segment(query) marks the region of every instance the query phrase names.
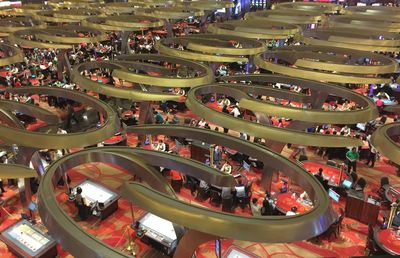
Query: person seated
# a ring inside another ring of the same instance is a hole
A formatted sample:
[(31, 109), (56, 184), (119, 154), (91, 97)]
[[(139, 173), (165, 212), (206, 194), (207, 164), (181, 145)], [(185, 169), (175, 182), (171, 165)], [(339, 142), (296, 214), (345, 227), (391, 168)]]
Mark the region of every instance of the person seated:
[(221, 171), (227, 174), (231, 174), (232, 172), (232, 167), (227, 160), (223, 165), (220, 170)]
[(376, 95), (379, 99), (380, 96), (381, 99), (385, 99), (390, 100), (391, 98), (390, 97), (386, 92), (382, 91), (380, 92)]
[(245, 186), (240, 178), (238, 181), (238, 183), (235, 187), (236, 195), (237, 198), (242, 198), (246, 197), (246, 193)]
[(257, 198), (253, 198), (251, 203), (250, 204), (251, 209), (253, 217), (254, 216), (260, 216), (261, 214), (261, 208), (258, 204), (258, 200)]
[(173, 117), (171, 121), (170, 120), (169, 124), (179, 124), (180, 122), (180, 121), (176, 114), (174, 115), (173, 116)]
[(197, 126), (200, 128), (204, 128), (207, 123), (203, 117), (198, 123)]
[(142, 238), (145, 234), (147, 231), (148, 230), (144, 230), (141, 226), (139, 221), (136, 221), (134, 226), (133, 228), (135, 232), (136, 237), (138, 238)]
[(285, 181), (284, 180), (282, 187), (280, 189), (280, 193), (284, 193), (288, 192), (288, 183)]
[(241, 115), (241, 113), (237, 105), (235, 105), (229, 114), (233, 115), (236, 119), (237, 118)]
[(319, 168), (318, 172), (314, 175), (321, 184), (322, 184), (324, 179), (323, 174), (323, 168)]
[(162, 151), (162, 152), (166, 151), (166, 144), (161, 140), (159, 140), (158, 144), (156, 144), (154, 149), (158, 151)]
[(162, 124), (164, 123), (164, 119), (162, 115), (157, 111), (153, 111), (153, 113), (156, 125), (157, 124)]
[(273, 200), (272, 200), (269, 192), (266, 192), (266, 193), (265, 197), (263, 201), (263, 205), (261, 209), (261, 215), (264, 216), (270, 216), (274, 214), (276, 206)]
[(350, 136), (351, 132), (351, 129), (346, 125), (340, 130), (340, 134), (344, 136)]
[(235, 203), (239, 203), (242, 209), (244, 209), (244, 200), (247, 196), (246, 191), (246, 186), (243, 184), (241, 178), (240, 180), (239, 178), (238, 183), (235, 187), (235, 195), (237, 202)]
[(393, 218), (392, 225), (398, 227), (400, 227), (400, 212), (399, 210)]
[(290, 209), (292, 210), (289, 210), (286, 214), (286, 216), (292, 216), (297, 215), (297, 208), (298, 207), (294, 206)]
[(208, 199), (209, 195), (209, 191), (210, 187), (208, 183), (203, 180), (200, 180), (199, 185), (198, 191), (197, 193), (197, 197), (195, 197), (201, 201), (205, 201), (204, 200)]
[(309, 201), (310, 199), (306, 191), (302, 191), (304, 192), (300, 194), (300, 199), (303, 201)]
[(231, 103), (229, 99), (224, 97), (224, 98), (219, 99), (217, 103), (219, 103), (217, 104), (221, 106), (225, 106), (227, 107), (231, 105)]

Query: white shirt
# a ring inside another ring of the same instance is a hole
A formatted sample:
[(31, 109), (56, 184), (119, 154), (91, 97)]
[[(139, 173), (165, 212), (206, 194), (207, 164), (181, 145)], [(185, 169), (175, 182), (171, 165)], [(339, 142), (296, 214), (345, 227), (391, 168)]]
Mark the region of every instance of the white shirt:
[(244, 197), (246, 196), (245, 187), (244, 185), (240, 186), (235, 186), (236, 194), (237, 197)]
[(231, 174), (232, 170), (232, 166), (230, 164), (226, 163), (221, 167), (221, 171), (227, 173), (227, 174)]
[(290, 212), (289, 210), (286, 214), (286, 216), (292, 216), (297, 215), (297, 214), (290, 210)]
[(238, 108), (236, 107), (234, 107), (232, 111), (229, 113), (233, 114), (233, 115), (236, 119), (240, 114), (240, 112)]
[(202, 128), (205, 127), (206, 123), (206, 121), (199, 121), (198, 126)]
[(165, 143), (161, 142), (163, 143), (159, 142), (156, 147), (155, 149), (159, 151), (165, 151), (166, 150), (166, 146)]

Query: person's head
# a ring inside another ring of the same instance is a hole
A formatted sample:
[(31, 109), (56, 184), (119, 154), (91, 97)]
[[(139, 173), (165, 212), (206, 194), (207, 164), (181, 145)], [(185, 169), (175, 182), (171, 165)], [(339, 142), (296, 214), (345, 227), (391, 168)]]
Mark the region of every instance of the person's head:
[(134, 225), (135, 229), (141, 228), (140, 227), (140, 223), (141, 222), (137, 221), (135, 223), (135, 227)]
[(76, 189), (77, 194), (81, 194), (82, 192), (82, 188), (81, 187), (77, 187), (77, 191)]
[(323, 168), (319, 168), (318, 173), (321, 177), (322, 176)]
[(238, 181), (239, 186), (241, 183), (242, 185), (242, 180), (240, 178)]
[(268, 198), (272, 197), (271, 196), (269, 192), (267, 190), (265, 193), (265, 197)]
[(356, 152), (356, 148), (354, 147), (350, 150), (354, 153)]
[(257, 198), (253, 198), (252, 201), (253, 204), (257, 204), (258, 201)]
[(297, 213), (297, 207), (295, 206), (294, 205), (291, 209), (292, 212)]

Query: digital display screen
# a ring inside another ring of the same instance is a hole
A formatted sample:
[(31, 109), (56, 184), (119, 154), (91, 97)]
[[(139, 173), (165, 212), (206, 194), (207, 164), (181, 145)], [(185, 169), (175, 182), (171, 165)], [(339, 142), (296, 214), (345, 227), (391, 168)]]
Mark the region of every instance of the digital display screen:
[(356, 127), (361, 130), (364, 131), (365, 131), (366, 124), (364, 123), (357, 123)]
[(54, 241), (51, 237), (40, 230), (26, 220), (21, 220), (3, 232), (2, 231), (2, 236), (7, 238), (23, 250), (29, 254), (33, 257), (37, 257), (38, 253), (46, 247), (54, 243)]
[(342, 184), (343, 186), (344, 187), (348, 189), (351, 188), (352, 184), (352, 182), (348, 180), (343, 180)]
[(334, 201), (339, 202), (340, 198), (340, 195), (330, 188), (329, 191), (329, 197), (333, 199)]

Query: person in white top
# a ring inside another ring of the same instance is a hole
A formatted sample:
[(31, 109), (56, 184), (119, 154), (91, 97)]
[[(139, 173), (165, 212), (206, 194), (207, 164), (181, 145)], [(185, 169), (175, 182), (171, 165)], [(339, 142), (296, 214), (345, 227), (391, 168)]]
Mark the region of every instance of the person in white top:
[(344, 132), (343, 133), (343, 135), (346, 136), (350, 136), (351, 132), (350, 128), (346, 125), (341, 129), (340, 133)]
[(230, 113), (231, 114), (236, 118), (241, 115), (241, 113), (238, 107), (236, 106), (234, 106), (234, 107)]
[(372, 168), (372, 166), (373, 168), (376, 160), (377, 153), (378, 153), (376, 149), (373, 145), (370, 144), (370, 150), (369, 148), (370, 152), (369, 155), (367, 159), (366, 165)]
[(292, 216), (297, 215), (297, 207), (293, 206), (290, 211), (289, 210), (286, 214), (286, 216)]
[(309, 197), (306, 191), (303, 191), (302, 195), (301, 193), (300, 196), (301, 200), (303, 200), (308, 201), (309, 199)]
[(161, 140), (160, 139), (158, 143), (155, 147), (155, 150), (161, 151), (165, 151), (166, 150), (166, 146), (164, 142)]
[(227, 160), (223, 165), (220, 170), (223, 172), (227, 174), (231, 174), (232, 172), (232, 167)]
[(203, 128), (204, 128), (207, 123), (206, 123), (205, 119), (201, 119), (198, 123), (198, 127)]
[(67, 134), (67, 131), (62, 129), (63, 128), (58, 128), (57, 134)]

